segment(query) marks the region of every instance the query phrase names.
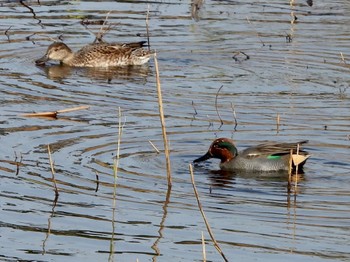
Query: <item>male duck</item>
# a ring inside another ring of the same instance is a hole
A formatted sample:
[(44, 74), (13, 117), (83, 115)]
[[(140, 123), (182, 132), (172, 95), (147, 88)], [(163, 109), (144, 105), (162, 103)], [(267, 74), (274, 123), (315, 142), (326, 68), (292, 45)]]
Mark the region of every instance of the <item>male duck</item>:
[(141, 65), (147, 63), (151, 57), (151, 52), (142, 48), (146, 42), (142, 40), (142, 42), (119, 44), (111, 44), (105, 43), (91, 44), (84, 47), (75, 53), (65, 44), (61, 42), (52, 43), (48, 48), (46, 54), (41, 58), (35, 61), (37, 65), (42, 65), (49, 60), (57, 60), (64, 64), (74, 67), (107, 67), (133, 65)]
[(281, 143), (269, 142), (248, 148), (239, 153), (232, 140), (227, 138), (217, 138), (211, 145), (207, 153), (201, 157), (193, 161), (195, 163), (204, 161), (210, 158), (217, 158), (221, 160), (220, 167), (222, 170), (231, 171), (237, 170), (256, 171), (276, 171), (289, 170), (290, 164), (290, 151), (293, 150), (292, 156), (292, 167), (294, 171), (296, 164), (300, 171), (310, 155), (306, 151), (300, 150), (298, 156), (296, 154), (297, 150), (297, 146), (308, 142), (307, 140), (294, 143)]

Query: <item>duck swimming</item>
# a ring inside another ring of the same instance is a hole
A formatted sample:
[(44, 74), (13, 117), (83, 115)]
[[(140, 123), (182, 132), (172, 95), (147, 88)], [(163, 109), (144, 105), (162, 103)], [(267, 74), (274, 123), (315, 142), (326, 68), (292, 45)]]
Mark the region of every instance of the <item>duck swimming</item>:
[(147, 63), (151, 56), (152, 52), (143, 48), (146, 41), (132, 43), (118, 44), (103, 43), (89, 44), (78, 51), (74, 53), (64, 42), (53, 42), (48, 48), (45, 55), (34, 62), (38, 65), (44, 65), (49, 60), (55, 60), (59, 61), (63, 64), (74, 67), (111, 67), (116, 66), (139, 65)]
[(221, 160), (220, 167), (222, 170), (229, 171), (239, 170), (254, 171), (276, 171), (289, 170), (290, 162), (290, 151), (293, 150), (293, 155), (292, 168), (294, 169), (297, 164), (300, 171), (301, 170), (306, 161), (310, 156), (307, 151), (299, 150), (298, 157), (294, 157), (297, 151), (297, 146), (309, 142), (306, 140), (293, 143), (283, 143), (269, 142), (248, 148), (240, 152), (239, 153), (232, 139), (224, 138), (219, 138), (214, 140), (206, 154), (193, 161), (195, 163), (201, 162), (211, 158), (217, 158)]

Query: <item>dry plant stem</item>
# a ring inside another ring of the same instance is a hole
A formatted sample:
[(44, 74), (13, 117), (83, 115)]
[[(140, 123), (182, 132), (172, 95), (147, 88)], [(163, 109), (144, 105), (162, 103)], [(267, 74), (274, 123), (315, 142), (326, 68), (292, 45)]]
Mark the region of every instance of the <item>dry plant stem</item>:
[(150, 52), (150, 44), (149, 29), (149, 4), (147, 7), (146, 22), (146, 29), (147, 37), (148, 49)]
[(47, 149), (48, 147), (48, 152), (50, 165), (52, 176), (52, 178), (54, 186), (55, 192), (56, 197), (58, 197), (59, 193), (57, 186), (56, 180), (55, 177), (54, 165), (53, 164), (52, 157), (50, 149), (50, 147), (48, 144)]
[[(297, 192), (298, 176), (298, 165), (299, 167), (298, 163), (295, 168), (295, 190), (294, 188), (295, 192), (294, 191), (295, 195)], [(296, 154), (299, 155), (300, 146), (298, 143), (297, 147), (297, 151)]]
[(288, 192), (290, 192), (291, 188), (291, 184), (292, 170), (293, 156), (292, 158), (293, 153), (293, 149), (291, 149), (290, 152), (289, 164), (288, 177)]
[(344, 57), (342, 52), (340, 52), (341, 59), (344, 64), (347, 64)]
[(158, 103), (159, 107), (160, 119), (162, 130), (163, 138), (165, 153), (166, 163), (167, 173), (167, 177), (168, 187), (171, 187), (172, 185), (171, 171), (170, 156), (168, 145), (167, 135), (166, 130), (164, 114), (163, 109), (162, 97), (160, 80), (159, 73), (158, 63), (157, 59), (157, 55), (155, 52), (154, 57), (155, 66), (156, 74), (157, 89), (158, 97)]
[(153, 142), (149, 140), (150, 141), (148, 141), (158, 154), (160, 153), (160, 152), (157, 147), (153, 144)]
[(124, 127), (124, 125), (122, 122), (122, 116), (121, 109), (119, 106), (118, 111), (118, 119), (119, 117), (118, 126), (118, 132), (117, 151), (116, 156), (114, 159), (113, 171), (114, 175), (113, 199), (112, 214), (112, 221), (111, 219), (112, 224), (112, 228), (110, 244), (110, 254), (108, 260), (109, 261), (114, 261), (114, 252), (115, 254), (114, 246), (115, 226), (115, 221), (116, 201), (116, 195), (117, 183), (118, 171), (120, 156), (120, 148), (122, 132)]
[(261, 39), (256, 29), (247, 16), (246, 18), (248, 22), (253, 28), (259, 40), (262, 44), (264, 47), (265, 45), (265, 44)]
[(223, 122), (218, 110), (217, 102), (219, 93), (223, 87), (223, 85), (218, 89), (215, 99), (215, 105), (216, 111), (221, 123), (220, 128), (223, 124)]
[(202, 248), (203, 258), (203, 262), (206, 262), (206, 250), (205, 245), (204, 234), (202, 230)]
[(280, 115), (281, 114), (277, 113), (276, 125), (277, 129), (277, 135), (279, 133), (280, 121)]
[(233, 112), (234, 121), (235, 123), (234, 130), (236, 131), (237, 126), (238, 124), (236, 114), (235, 107), (231, 101), (231, 108)]
[(193, 168), (191, 164), (190, 163), (189, 167), (191, 178), (192, 185), (194, 190), (194, 194), (195, 194), (198, 206), (205, 223), (207, 230), (214, 244), (214, 246), (218, 251), (224, 260), (224, 261), (228, 261), (217, 242), (211, 229), (209, 224), (207, 220), (203, 209), (199, 198), (198, 192), (195, 185), (194, 177), (193, 172)]

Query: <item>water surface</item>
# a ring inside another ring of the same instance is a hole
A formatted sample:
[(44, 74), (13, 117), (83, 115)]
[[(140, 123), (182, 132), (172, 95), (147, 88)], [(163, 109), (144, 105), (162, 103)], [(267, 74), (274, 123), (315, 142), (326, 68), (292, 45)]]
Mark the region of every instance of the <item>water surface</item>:
[[(0, 241), (0, 256), (1, 260), (61, 261), (202, 261), (201, 233), (205, 232), (207, 259), (215, 262), (223, 260), (213, 246), (197, 206), (189, 176), (188, 164), (207, 150), (212, 140), (218, 137), (229, 137), (235, 140), (239, 150), (266, 140), (285, 141), (310, 140), (306, 148), (312, 155), (299, 179), (296, 198), (287, 192), (287, 175), (242, 174), (223, 174), (218, 171), (218, 161), (214, 160), (195, 168), (195, 179), (205, 213), (216, 238), (229, 261), (348, 261), (350, 238), (349, 178), (350, 118), (349, 107), (350, 5), (344, 0), (330, 2), (318, 0), (311, 7), (304, 1), (293, 2), (281, 1), (206, 1), (194, 20), (191, 16), (191, 7), (188, 1), (165, 2), (125, 1), (24, 1), (35, 13), (35, 17), (27, 7), (11, 0), (0, 3), (1, 32), (0, 43), (0, 132), (2, 145), (0, 149)], [(154, 61), (142, 67), (105, 70), (97, 69), (71, 69), (53, 63), (45, 67), (35, 67), (34, 60), (42, 56), (53, 39), (61, 39), (75, 50), (93, 41), (101, 25), (91, 24), (88, 29), (81, 24), (81, 20), (102, 21), (110, 10), (107, 22), (113, 26), (103, 39), (112, 42), (142, 41), (146, 39), (145, 21), (148, 5), (150, 12), (150, 44), (157, 53), (160, 70), (166, 124), (170, 142), (173, 183), (171, 193), (167, 196), (166, 171), (158, 109)], [(113, 162), (117, 151), (119, 106), (122, 110), (124, 127), (122, 137), (115, 203), (116, 209), (113, 213)], [(91, 109), (62, 114), (57, 119), (23, 117), (24, 113), (53, 111), (87, 104)], [(56, 204), (47, 150), (48, 143), (51, 148), (60, 194)], [(215, 101), (218, 90), (223, 85), (217, 99), (222, 126), (216, 110)], [(148, 141), (152, 142), (162, 151), (158, 155)], [(280, 115), (280, 127), (276, 125), (276, 115)], [(234, 108), (238, 124), (235, 129)]]

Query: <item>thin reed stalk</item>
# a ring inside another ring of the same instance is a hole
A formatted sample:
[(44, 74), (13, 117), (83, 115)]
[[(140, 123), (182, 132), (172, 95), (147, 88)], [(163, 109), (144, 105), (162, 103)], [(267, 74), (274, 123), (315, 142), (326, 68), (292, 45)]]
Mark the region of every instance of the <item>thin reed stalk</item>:
[[(295, 190), (294, 188), (295, 192), (293, 193), (297, 194), (297, 190), (298, 178), (298, 169), (299, 163), (297, 163), (295, 167)], [(300, 149), (300, 144), (297, 144), (297, 150), (296, 154), (298, 157)]]
[(202, 230), (201, 234), (202, 238), (202, 250), (203, 258), (203, 262), (206, 262), (206, 250), (205, 245), (204, 234)]
[(146, 26), (147, 40), (148, 48), (149, 52), (151, 50), (150, 48), (150, 44), (149, 29), (149, 8), (150, 8), (148, 4), (147, 8), (146, 19)]
[(54, 166), (52, 159), (52, 157), (49, 144), (47, 145), (49, 158), (50, 165), (52, 176), (53, 183), (55, 192), (56, 199), (59, 195), (59, 193), (55, 177), (55, 173)]
[(156, 74), (157, 89), (158, 97), (158, 103), (159, 109), (160, 119), (162, 130), (164, 146), (166, 162), (167, 173), (167, 177), (168, 187), (172, 187), (171, 167), (170, 159), (170, 155), (166, 130), (164, 114), (163, 107), (162, 96), (160, 80), (158, 64), (157, 57), (157, 55), (158, 54), (154, 53), (154, 58)]
[(276, 130), (277, 134), (279, 133), (280, 123), (280, 115), (281, 114), (277, 113), (276, 122), (276, 126), (277, 132)]
[(191, 164), (189, 166), (190, 176), (191, 174), (191, 180), (194, 192), (197, 202), (198, 206), (204, 221), (208, 232), (213, 242), (214, 246), (217, 250), (224, 260), (224, 261), (228, 261), (228, 260), (224, 254), (217, 241), (216, 240), (212, 231), (206, 217), (199, 198), (198, 192), (196, 188), (194, 179), (193, 168)]
[(114, 247), (115, 226), (115, 220), (116, 220), (115, 216), (116, 206), (116, 195), (117, 185), (118, 171), (120, 156), (120, 148), (122, 133), (124, 126), (125, 123), (122, 123), (122, 114), (121, 109), (122, 108), (118, 107), (118, 119), (119, 117), (118, 124), (118, 132), (117, 149), (116, 156), (114, 159), (113, 169), (114, 179), (113, 196), (112, 217), (112, 221), (111, 219), (112, 225), (112, 230), (110, 244), (110, 252), (108, 260), (109, 262), (113, 262), (114, 260), (114, 252), (115, 254)]
[(149, 140), (150, 141), (148, 141), (157, 153), (158, 155), (160, 152), (156, 146), (155, 146), (153, 142)]
[(288, 190), (289, 194), (291, 190), (291, 185), (292, 171), (293, 167), (292, 169), (293, 157), (293, 149), (290, 149), (289, 167), (288, 174)]
[(219, 130), (223, 124), (223, 121), (219, 113), (217, 102), (219, 93), (223, 87), (223, 85), (221, 85), (221, 86), (218, 90), (216, 94), (215, 101), (215, 108), (218, 116), (221, 123), (220, 128), (219, 126)]
[(234, 128), (235, 132), (238, 124), (237, 119), (235, 108), (235, 107), (231, 101), (231, 107), (233, 114), (235, 124)]

